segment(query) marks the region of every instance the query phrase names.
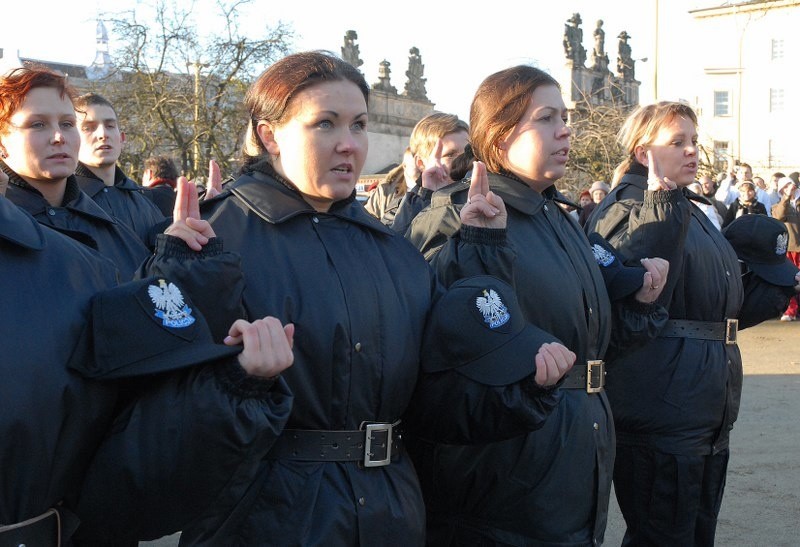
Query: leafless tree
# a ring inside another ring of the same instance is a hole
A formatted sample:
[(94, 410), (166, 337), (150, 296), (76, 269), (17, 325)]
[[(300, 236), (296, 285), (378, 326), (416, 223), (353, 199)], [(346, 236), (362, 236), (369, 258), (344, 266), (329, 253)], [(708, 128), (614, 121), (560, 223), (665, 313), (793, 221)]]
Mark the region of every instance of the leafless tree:
[(110, 16), (116, 48), (112, 55), (115, 71), (95, 84), (97, 91), (105, 95), (115, 105), (128, 140), (121, 162), (135, 176), (141, 168), (145, 158), (156, 153), (166, 153), (176, 158), (184, 174), (193, 179), (205, 176), (209, 158), (216, 160), (224, 173), (232, 171), (248, 118), (242, 101), (247, 87), (263, 69), (289, 52), (294, 35), (290, 27), (279, 21), (272, 28), (265, 26), (261, 38), (249, 38), (242, 34), (238, 19), (241, 9), (249, 0), (216, 3), (218, 32), (205, 36), (200, 35), (193, 15), (195, 4), (183, 5), (171, 0), (159, 0), (152, 6), (137, 5), (134, 11)]

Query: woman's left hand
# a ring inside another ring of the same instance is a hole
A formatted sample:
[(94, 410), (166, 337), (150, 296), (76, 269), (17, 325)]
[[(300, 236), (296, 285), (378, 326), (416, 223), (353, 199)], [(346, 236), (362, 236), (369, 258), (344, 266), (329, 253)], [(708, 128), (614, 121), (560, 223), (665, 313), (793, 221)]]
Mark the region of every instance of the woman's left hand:
[(180, 238), (194, 251), (200, 251), (215, 234), (209, 222), (200, 219), (198, 193), (194, 183), (181, 176), (177, 179), (176, 190), (176, 199), (173, 214), (173, 223), (163, 232), (168, 235)]
[(667, 279), (669, 267), (669, 262), (662, 258), (655, 257), (653, 258), (644, 258), (640, 261), (643, 267), (647, 270), (643, 275), (643, 285), (635, 294), (635, 298), (639, 303), (649, 304), (655, 302), (662, 292)]
[(462, 224), (479, 227), (498, 229), (505, 229), (507, 222), (507, 212), (503, 200), (489, 189), (488, 176), (484, 162), (476, 161), (473, 166), (471, 182), (467, 202), (461, 210), (460, 215)]
[(800, 293), (800, 271), (797, 271), (799, 272), (795, 275), (795, 279), (796, 283), (794, 287), (795, 291), (795, 292)]

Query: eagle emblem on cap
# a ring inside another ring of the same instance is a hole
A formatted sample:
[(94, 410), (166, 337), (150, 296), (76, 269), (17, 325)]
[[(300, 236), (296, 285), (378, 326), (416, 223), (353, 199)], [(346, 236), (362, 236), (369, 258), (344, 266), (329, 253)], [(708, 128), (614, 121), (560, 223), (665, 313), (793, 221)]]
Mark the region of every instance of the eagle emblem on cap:
[(175, 328), (184, 328), (190, 326), (195, 322), (195, 318), (191, 315), (192, 311), (185, 303), (184, 298), (179, 288), (172, 283), (168, 283), (163, 279), (158, 279), (158, 286), (149, 284), (148, 293), (155, 307), (155, 316), (162, 320), (164, 326)]
[(506, 307), (503, 303), (500, 297), (494, 289), (484, 289), (482, 293), (484, 295), (476, 297), (476, 306), (482, 315), (485, 321), (492, 329), (500, 327), (510, 320), (510, 315)]
[(784, 232), (777, 236), (775, 252), (776, 255), (785, 255), (787, 251), (788, 245), (788, 232)]

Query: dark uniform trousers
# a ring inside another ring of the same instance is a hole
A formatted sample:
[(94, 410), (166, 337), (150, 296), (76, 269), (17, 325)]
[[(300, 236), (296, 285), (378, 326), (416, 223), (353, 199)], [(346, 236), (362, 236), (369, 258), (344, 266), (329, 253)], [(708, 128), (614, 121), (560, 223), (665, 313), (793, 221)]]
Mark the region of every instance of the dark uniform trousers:
[(676, 455), (663, 453), (648, 447), (622, 445), (618, 444), (614, 472), (614, 487), (618, 503), (628, 527), (622, 542), (622, 547), (657, 546), (713, 546), (718, 515), (723, 495), (729, 453), (727, 449), (715, 455)]

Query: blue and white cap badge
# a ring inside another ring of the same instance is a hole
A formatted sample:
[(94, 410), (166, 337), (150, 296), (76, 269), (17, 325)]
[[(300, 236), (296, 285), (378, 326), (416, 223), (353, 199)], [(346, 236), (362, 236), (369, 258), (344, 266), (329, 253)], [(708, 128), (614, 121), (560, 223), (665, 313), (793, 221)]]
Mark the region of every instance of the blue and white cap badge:
[(788, 247), (788, 234), (789, 233), (785, 232), (777, 236), (776, 246), (775, 253), (777, 255), (785, 255), (787, 251)]
[(506, 306), (503, 303), (500, 297), (494, 289), (483, 289), (483, 296), (476, 297), (476, 306), (482, 315), (485, 321), (492, 329), (497, 328), (507, 323), (511, 317)]
[(599, 265), (603, 267), (607, 267), (613, 263), (616, 257), (609, 251), (605, 249), (600, 245), (596, 243), (592, 245), (592, 250), (596, 261)]
[(172, 283), (168, 283), (163, 279), (159, 279), (159, 285), (150, 285), (148, 288), (148, 293), (156, 309), (154, 311), (155, 316), (162, 320), (162, 324), (167, 327), (178, 328), (184, 328), (193, 324), (196, 320), (192, 315), (192, 309), (185, 304), (183, 295), (178, 287)]

